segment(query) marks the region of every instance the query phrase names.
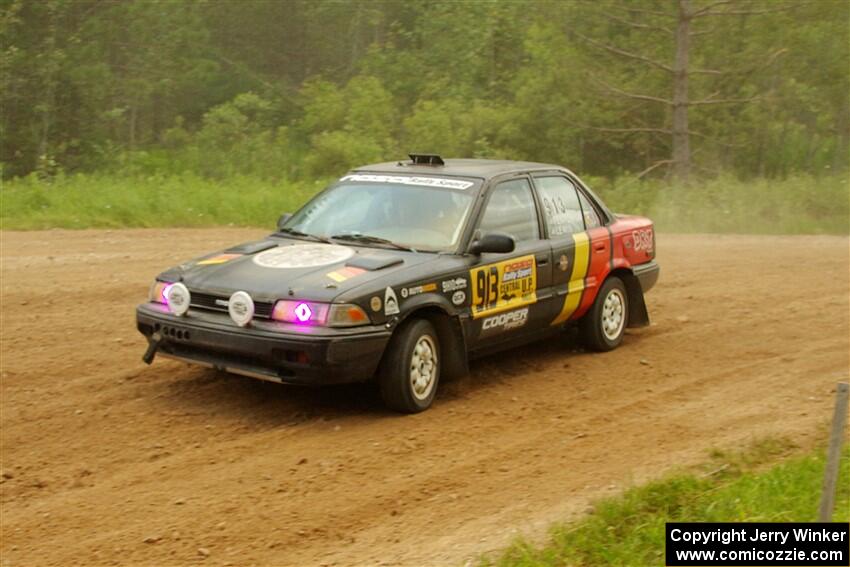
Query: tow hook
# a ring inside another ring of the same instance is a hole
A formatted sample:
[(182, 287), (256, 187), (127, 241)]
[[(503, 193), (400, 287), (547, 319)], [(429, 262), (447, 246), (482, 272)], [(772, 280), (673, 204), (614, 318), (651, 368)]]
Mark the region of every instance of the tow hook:
[(153, 361), (162, 339), (162, 335), (158, 332), (154, 332), (149, 339), (149, 344), (147, 349), (142, 358), (142, 360), (145, 364), (150, 365)]

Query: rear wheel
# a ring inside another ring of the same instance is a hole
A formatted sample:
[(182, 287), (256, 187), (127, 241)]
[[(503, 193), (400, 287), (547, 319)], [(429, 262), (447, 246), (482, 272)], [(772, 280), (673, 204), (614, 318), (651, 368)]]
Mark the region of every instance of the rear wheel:
[(386, 405), (390, 408), (403, 413), (415, 413), (429, 408), (435, 397), (440, 375), (440, 356), (438, 336), (432, 324), (423, 318), (405, 323), (392, 337), (378, 372), (379, 383), (382, 397)]
[(622, 342), (625, 329), (628, 324), (628, 297), (623, 281), (616, 277), (610, 277), (603, 284), (590, 310), (584, 316), (581, 321), (580, 328), (583, 341), (590, 348), (597, 351), (608, 351), (614, 349)]

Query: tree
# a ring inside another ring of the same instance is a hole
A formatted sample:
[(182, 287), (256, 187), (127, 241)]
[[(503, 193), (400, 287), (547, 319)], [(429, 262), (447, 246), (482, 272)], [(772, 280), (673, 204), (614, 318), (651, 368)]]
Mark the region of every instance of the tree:
[[(772, 13), (787, 9), (787, 6), (768, 9), (753, 7), (752, 3), (743, 6), (740, 2), (734, 4), (729, 0), (710, 1), (695, 7), (693, 0), (676, 0), (673, 9), (636, 7), (632, 4), (608, 4), (603, 16), (616, 26), (639, 30), (641, 34), (662, 34), (664, 43), (672, 42), (674, 57), (671, 65), (662, 59), (594, 39), (580, 32), (575, 32), (583, 41), (598, 50), (630, 62), (635, 62), (665, 73), (672, 95), (639, 93), (624, 90), (605, 81), (599, 81), (608, 92), (627, 99), (663, 105), (670, 110), (671, 126), (658, 125), (624, 128), (598, 128), (607, 132), (628, 133), (643, 132), (667, 134), (671, 140), (671, 154), (669, 158), (656, 161), (637, 175), (641, 177), (660, 166), (671, 165), (674, 177), (685, 182), (691, 174), (692, 166), (691, 137), (700, 134), (691, 130), (689, 123), (689, 115), (692, 108), (699, 106), (749, 103), (758, 100), (758, 96), (739, 98), (721, 96), (729, 77), (744, 79), (773, 62), (784, 50), (774, 51), (757, 64), (752, 62), (723, 69), (695, 68), (691, 66), (692, 52), (691, 43), (694, 36), (708, 34), (713, 30), (694, 30), (693, 25), (698, 19), (717, 16), (741, 16)], [(691, 97), (690, 82), (694, 74), (716, 78), (713, 93), (696, 100)]]

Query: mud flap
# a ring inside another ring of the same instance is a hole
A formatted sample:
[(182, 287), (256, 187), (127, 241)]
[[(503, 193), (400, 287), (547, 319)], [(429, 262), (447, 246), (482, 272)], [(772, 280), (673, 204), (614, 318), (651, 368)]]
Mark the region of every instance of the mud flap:
[(633, 275), (629, 277), (623, 278), (629, 298), (629, 310), (628, 327), (632, 328), (649, 326), (650, 322), (647, 308), (645, 303), (643, 291), (637, 277)]
[(162, 335), (158, 332), (154, 332), (149, 339), (149, 344), (147, 349), (142, 358), (142, 360), (145, 364), (150, 365), (153, 361), (162, 339)]

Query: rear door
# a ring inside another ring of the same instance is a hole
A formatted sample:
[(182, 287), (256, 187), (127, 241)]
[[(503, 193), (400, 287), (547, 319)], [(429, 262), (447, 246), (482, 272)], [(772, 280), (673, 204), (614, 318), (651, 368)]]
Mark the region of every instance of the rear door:
[(514, 339), (547, 324), (548, 314), (539, 307), (551, 297), (552, 270), (550, 245), (543, 235), (540, 215), (529, 178), (522, 176), (499, 182), (491, 188), (477, 226), (477, 233), (481, 235), (491, 232), (503, 232), (512, 235), (516, 242), (516, 250), (507, 254), (481, 254), (470, 267), (471, 307), (471, 339), (475, 346), (486, 346)]
[(611, 255), (611, 240), (609, 230), (602, 225), (599, 213), (594, 209), (589, 200), (566, 175), (555, 173), (542, 173), (534, 175), (534, 182), (544, 217), (546, 233), (551, 244), (553, 268), (552, 283), (553, 294), (547, 306), (550, 324), (557, 325), (580, 316), (592, 302), (598, 287), (608, 271)]

